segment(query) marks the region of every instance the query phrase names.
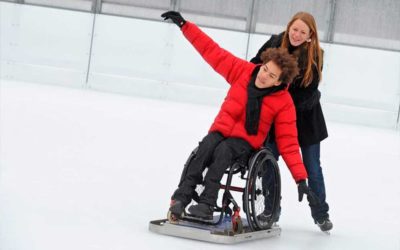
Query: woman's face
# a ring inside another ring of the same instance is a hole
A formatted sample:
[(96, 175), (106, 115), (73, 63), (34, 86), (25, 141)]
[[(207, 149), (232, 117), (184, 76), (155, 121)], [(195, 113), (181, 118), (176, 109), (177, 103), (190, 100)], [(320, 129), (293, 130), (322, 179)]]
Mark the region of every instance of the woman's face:
[(302, 45), (305, 42), (310, 38), (310, 29), (306, 23), (299, 19), (297, 19), (297, 20), (293, 22), (291, 26), (289, 28), (289, 40), (291, 45), (295, 47)]

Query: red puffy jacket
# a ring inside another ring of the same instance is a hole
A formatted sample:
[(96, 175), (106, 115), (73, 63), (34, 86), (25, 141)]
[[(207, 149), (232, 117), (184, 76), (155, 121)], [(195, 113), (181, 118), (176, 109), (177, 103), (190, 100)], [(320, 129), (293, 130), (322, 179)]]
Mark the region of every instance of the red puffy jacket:
[(296, 114), (294, 105), (290, 95), (286, 89), (271, 94), (263, 98), (262, 106), (258, 131), (257, 135), (248, 135), (245, 127), (247, 96), (247, 86), (250, 82), (251, 74), (257, 65), (238, 58), (222, 48), (203, 32), (194, 23), (186, 22), (182, 29), (184, 35), (200, 54), (214, 70), (224, 77), (231, 86), (218, 114), (209, 131), (217, 131), (221, 133), (226, 137), (232, 137), (241, 138), (249, 142), (254, 149), (259, 149), (265, 140), (272, 123), (275, 123), (276, 135), (276, 140), (279, 151), (290, 170), (293, 177), (296, 181), (302, 180), (308, 177), (299, 152), (299, 148), (296, 125)]

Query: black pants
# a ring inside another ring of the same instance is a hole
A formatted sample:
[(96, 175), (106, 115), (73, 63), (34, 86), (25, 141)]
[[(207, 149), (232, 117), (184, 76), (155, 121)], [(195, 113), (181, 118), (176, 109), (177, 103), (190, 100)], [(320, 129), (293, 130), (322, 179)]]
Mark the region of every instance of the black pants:
[(181, 201), (186, 205), (191, 201), (196, 185), (201, 183), (203, 178), (202, 174), (205, 168), (208, 167), (208, 171), (204, 179), (204, 190), (200, 196), (200, 203), (204, 203), (215, 206), (218, 197), (218, 193), (220, 186), (220, 182), (226, 169), (229, 167), (238, 159), (248, 158), (252, 150), (252, 148), (249, 143), (242, 139), (238, 138), (226, 138), (217, 132), (212, 132), (203, 138), (199, 145), (196, 155), (189, 164), (187, 169), (182, 174), (182, 178), (177, 190), (173, 194), (172, 199)]

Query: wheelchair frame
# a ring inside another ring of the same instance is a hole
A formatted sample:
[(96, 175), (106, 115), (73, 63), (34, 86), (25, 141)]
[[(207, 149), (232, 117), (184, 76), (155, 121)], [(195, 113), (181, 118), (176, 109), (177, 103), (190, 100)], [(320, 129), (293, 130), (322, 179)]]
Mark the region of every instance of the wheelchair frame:
[[(215, 206), (214, 212), (221, 212), (218, 221), (205, 221), (195, 217), (192, 217), (186, 213), (186, 208), (184, 215), (179, 220), (213, 226), (219, 225), (222, 221), (225, 215), (230, 215), (232, 224), (231, 229), (227, 234), (240, 234), (246, 232), (250, 232), (270, 229), (274, 223), (273, 218), (275, 218), (280, 205), (281, 189), (281, 185), (280, 174), (277, 162), (269, 148), (264, 147), (251, 155), (246, 165), (243, 161), (236, 162), (225, 171), (227, 177), (225, 185), (221, 184), (220, 188), (224, 190), (221, 207)], [(270, 221), (266, 224), (259, 221), (257, 217), (264, 209), (264, 197), (267, 193), (262, 187), (262, 178), (265, 174), (268, 167), (272, 168), (271, 174), (273, 174), (274, 182), (273, 194), (268, 194), (273, 196), (272, 205), (272, 215)], [(243, 197), (242, 202), (247, 221), (247, 227), (244, 227), (240, 214), (240, 207), (232, 195), (230, 191), (243, 192)], [(233, 175), (240, 173), (240, 178), (247, 181), (244, 188), (231, 186)], [(188, 166), (197, 153), (198, 148), (195, 148), (190, 155), (184, 166), (179, 186), (182, 183), (187, 171)], [(195, 191), (192, 199), (198, 203), (199, 194)], [(228, 207), (233, 203), (233, 208)]]

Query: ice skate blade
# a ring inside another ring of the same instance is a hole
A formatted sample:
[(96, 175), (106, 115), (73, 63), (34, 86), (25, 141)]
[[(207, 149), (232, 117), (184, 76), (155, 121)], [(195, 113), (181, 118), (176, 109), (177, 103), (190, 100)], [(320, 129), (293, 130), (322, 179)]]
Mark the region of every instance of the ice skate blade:
[(322, 231), (325, 235), (330, 236), (331, 234), (330, 230), (326, 231)]
[(252, 240), (268, 238), (280, 235), (281, 229), (277, 227), (265, 230), (250, 232), (248, 228), (245, 228), (244, 232), (239, 234), (224, 234), (219, 231), (215, 230), (215, 227), (211, 226), (202, 225), (201, 227), (198, 223), (173, 224), (169, 223), (167, 219), (158, 220), (150, 221), (149, 226), (149, 230), (155, 233), (178, 237), (221, 244), (233, 244)]

